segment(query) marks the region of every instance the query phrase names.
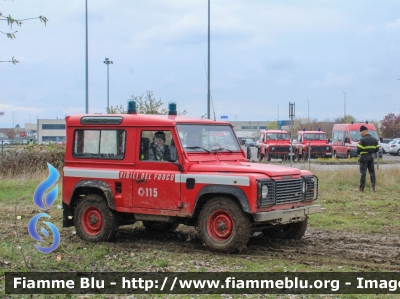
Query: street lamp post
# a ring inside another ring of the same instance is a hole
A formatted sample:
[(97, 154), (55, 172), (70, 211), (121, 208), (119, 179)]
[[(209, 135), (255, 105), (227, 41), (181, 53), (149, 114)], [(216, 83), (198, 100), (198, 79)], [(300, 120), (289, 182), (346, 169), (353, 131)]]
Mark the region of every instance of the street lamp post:
[(108, 59), (110, 58), (105, 58), (105, 61), (104, 62), (107, 66), (107, 113), (109, 113), (109, 65), (114, 63)]
[(279, 122), (279, 104), (278, 107), (278, 119), (277, 119)]
[(258, 118), (258, 114), (257, 116), (257, 130), (259, 130), (259, 125)]
[(85, 84), (86, 88), (85, 89), (86, 93), (85, 108), (85, 113), (88, 114), (89, 112), (89, 100), (88, 81), (88, 11), (87, 0), (85, 2), (86, 11), (85, 15), (86, 27), (86, 37), (85, 54), (86, 60), (85, 65), (86, 73)]
[(211, 119), (210, 114), (210, 101), (211, 97), (210, 86), (210, 0), (208, 0), (208, 84), (207, 103), (207, 119)]
[(346, 121), (346, 92), (341, 92), (344, 93), (344, 124)]

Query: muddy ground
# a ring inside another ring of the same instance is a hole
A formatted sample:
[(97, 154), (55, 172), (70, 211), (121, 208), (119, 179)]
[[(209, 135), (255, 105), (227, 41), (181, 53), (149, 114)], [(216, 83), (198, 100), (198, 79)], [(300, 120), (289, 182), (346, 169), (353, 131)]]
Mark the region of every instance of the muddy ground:
[[(312, 266), (325, 265), (331, 265), (333, 271), (344, 266), (348, 266), (369, 271), (400, 271), (400, 237), (395, 235), (369, 234), (371, 235), (350, 233), (337, 231), (308, 229), (302, 240), (290, 240), (270, 239), (260, 234), (251, 237), (246, 250), (238, 254), (244, 257), (261, 257), (283, 259)], [(181, 252), (196, 253), (208, 251), (203, 246), (196, 230), (192, 227), (180, 225), (176, 231), (165, 233), (151, 233), (140, 227), (121, 227), (117, 236), (116, 246), (135, 248), (145, 246), (171, 251), (177, 250)]]

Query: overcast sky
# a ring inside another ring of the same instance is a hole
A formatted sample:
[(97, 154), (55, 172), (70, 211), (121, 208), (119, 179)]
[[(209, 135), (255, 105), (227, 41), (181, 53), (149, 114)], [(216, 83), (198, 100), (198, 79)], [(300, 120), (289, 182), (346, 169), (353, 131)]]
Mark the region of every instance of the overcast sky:
[[(248, 0), (211, 0), (211, 92), (216, 118), (226, 115), (230, 121), (258, 120), (269, 121), (288, 119), (289, 102), (296, 102), (296, 117), (324, 120), (343, 117), (344, 111), (360, 120), (381, 120), (389, 112), (400, 113), (400, 46), (400, 1), (344, 0), (301, 0), (296, 1)], [(143, 95), (149, 90), (166, 105), (172, 101), (176, 102), (179, 110), (187, 110), (190, 116), (199, 117), (207, 112), (207, 0), (88, 0), (89, 60), (89, 113), (105, 113), (107, 102), (107, 68), (103, 61), (107, 57), (115, 63), (110, 68), (110, 105), (125, 105), (132, 95)], [(6, 113), (0, 117), (0, 127), (11, 127), (13, 123), (22, 125), (37, 118), (62, 118), (66, 115), (85, 112), (85, 0), (5, 0), (0, 3), (0, 11), (17, 19), (42, 15), (50, 19), (46, 27), (38, 20), (27, 21), (20, 27), (8, 28), (5, 22), (0, 22), (0, 31), (7, 32), (18, 30), (14, 41), (1, 34), (0, 60), (8, 60), (14, 56), (20, 64), (0, 63), (0, 110)]]

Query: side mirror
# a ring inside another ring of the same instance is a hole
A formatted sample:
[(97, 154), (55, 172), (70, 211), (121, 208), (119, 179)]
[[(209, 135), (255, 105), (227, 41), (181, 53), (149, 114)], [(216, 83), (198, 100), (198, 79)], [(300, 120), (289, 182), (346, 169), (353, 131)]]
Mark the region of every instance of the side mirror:
[(344, 141), (345, 143), (349, 143), (349, 138), (347, 137), (345, 137)]
[(169, 146), (168, 150), (168, 154), (167, 159), (168, 157), (168, 162), (176, 162), (178, 159), (177, 150), (175, 146)]
[(381, 136), (379, 139), (382, 144), (383, 142), (383, 138)]

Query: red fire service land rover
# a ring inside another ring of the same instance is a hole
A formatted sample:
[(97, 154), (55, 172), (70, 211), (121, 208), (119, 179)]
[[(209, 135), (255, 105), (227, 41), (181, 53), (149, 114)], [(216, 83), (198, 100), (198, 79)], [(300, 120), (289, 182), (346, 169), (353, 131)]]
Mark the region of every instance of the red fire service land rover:
[(304, 160), (310, 158), (332, 158), (332, 147), (328, 144), (328, 140), (325, 132), (318, 129), (318, 131), (307, 131), (304, 129), (297, 133), (297, 139), (295, 143), (296, 151), (296, 158)]
[(63, 227), (75, 226), (77, 235), (84, 240), (95, 242), (113, 240), (119, 226), (141, 221), (146, 229), (160, 232), (174, 229), (180, 224), (196, 226), (204, 245), (213, 251), (234, 252), (244, 249), (251, 234), (257, 231), (276, 238), (301, 239), (306, 231), (308, 215), (321, 212), (321, 206), (314, 203), (318, 196), (318, 179), (311, 172), (292, 168), (254, 163), (248, 163), (246, 157), (230, 124), (225, 122), (191, 118), (176, 115), (176, 103), (170, 103), (168, 115), (136, 114), (136, 103), (131, 101), (128, 106), (128, 114), (88, 115), (73, 115), (66, 118), (67, 137), (65, 163), (63, 171)]
[[(290, 158), (290, 137), (288, 132), (283, 130), (261, 130), (260, 134), (260, 138), (258, 143), (257, 156), (260, 162), (264, 159), (267, 161), (271, 161), (271, 158), (280, 158), (284, 160)], [(294, 150), (292, 153), (294, 154)]]

